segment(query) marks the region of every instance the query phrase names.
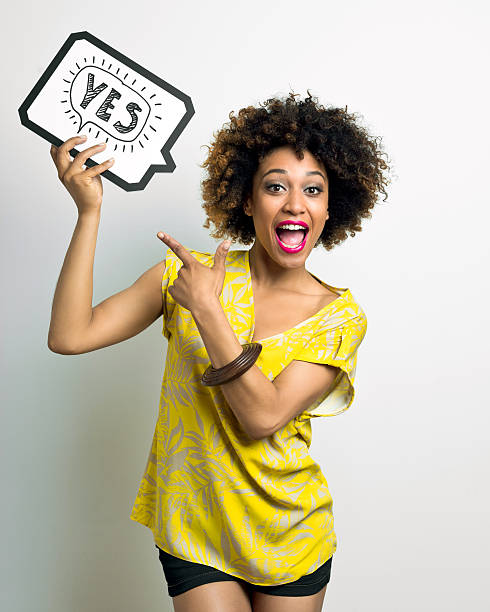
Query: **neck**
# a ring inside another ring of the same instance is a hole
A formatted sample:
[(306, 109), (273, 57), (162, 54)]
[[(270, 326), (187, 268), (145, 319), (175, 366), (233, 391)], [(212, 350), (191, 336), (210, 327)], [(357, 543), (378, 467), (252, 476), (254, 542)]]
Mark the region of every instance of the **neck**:
[[(256, 239), (249, 252), (250, 270), (254, 283), (257, 288), (272, 289), (279, 289), (295, 291), (302, 287), (307, 283), (311, 283), (311, 275), (307, 272), (304, 261), (299, 264), (293, 265), (292, 260), (289, 266), (282, 265), (271, 257), (258, 240)], [(286, 253), (284, 258), (286, 261), (288, 256)], [(290, 255), (291, 259), (297, 256)]]

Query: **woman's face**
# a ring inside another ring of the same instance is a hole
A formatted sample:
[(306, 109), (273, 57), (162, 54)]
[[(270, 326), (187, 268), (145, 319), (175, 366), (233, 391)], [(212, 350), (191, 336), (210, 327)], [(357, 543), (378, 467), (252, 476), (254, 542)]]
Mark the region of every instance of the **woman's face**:
[[(287, 267), (288, 263), (295, 267), (305, 261), (321, 234), (328, 215), (328, 178), (325, 168), (309, 151), (305, 150), (303, 159), (299, 161), (292, 147), (286, 146), (272, 150), (261, 162), (254, 176), (252, 194), (244, 206), (245, 213), (253, 217), (256, 239), (267, 252), (271, 258), (281, 265)], [(306, 224), (307, 228), (306, 234), (301, 230), (277, 230), (277, 226), (284, 221)]]

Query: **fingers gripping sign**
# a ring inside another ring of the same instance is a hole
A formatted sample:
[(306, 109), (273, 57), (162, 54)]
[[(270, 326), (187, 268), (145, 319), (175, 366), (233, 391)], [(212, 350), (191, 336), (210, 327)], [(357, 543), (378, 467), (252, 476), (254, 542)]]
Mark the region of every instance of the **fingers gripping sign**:
[(187, 249), (176, 240), (167, 234), (160, 232), (156, 236), (172, 250), (183, 263), (175, 280), (168, 290), (173, 299), (182, 306), (192, 312), (212, 302), (219, 299), (223, 288), (226, 271), (225, 263), (231, 242), (226, 239), (218, 246), (214, 256), (214, 262), (212, 267), (207, 266), (198, 261)]
[(89, 168), (82, 168), (90, 156), (105, 149), (105, 144), (92, 146), (77, 154), (72, 162), (69, 153), (76, 144), (84, 141), (86, 137), (76, 136), (69, 139), (59, 147), (51, 146), (50, 153), (57, 170), (59, 179), (74, 199), (80, 214), (94, 210), (99, 210), (102, 203), (103, 188), (100, 175), (114, 164), (113, 158)]

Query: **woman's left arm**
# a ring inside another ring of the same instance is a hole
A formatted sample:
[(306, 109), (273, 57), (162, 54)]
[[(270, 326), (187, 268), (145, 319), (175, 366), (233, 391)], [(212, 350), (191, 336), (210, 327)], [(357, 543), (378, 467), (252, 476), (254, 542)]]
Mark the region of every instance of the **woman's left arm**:
[[(256, 440), (269, 436), (277, 422), (277, 390), (275, 386), (262, 372), (258, 367), (254, 364), (240, 376), (229, 382), (221, 384), (220, 387), (231, 409), (247, 434), (252, 438)], [(217, 369), (231, 362), (242, 353), (242, 347), (218, 299), (214, 299), (205, 304), (202, 304), (191, 311), (213, 367)]]

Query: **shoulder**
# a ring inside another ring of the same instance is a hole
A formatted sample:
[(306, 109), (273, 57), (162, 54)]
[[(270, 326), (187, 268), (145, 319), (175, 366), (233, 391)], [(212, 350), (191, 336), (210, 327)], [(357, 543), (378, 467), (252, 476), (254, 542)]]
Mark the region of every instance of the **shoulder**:
[[(196, 260), (205, 265), (212, 266), (214, 262), (215, 252), (209, 252), (196, 250), (183, 245), (186, 249)], [(244, 265), (244, 258), (246, 254), (246, 250), (233, 250), (228, 252), (225, 263), (227, 267), (232, 266), (238, 263)], [(179, 262), (181, 261), (176, 254), (169, 250), (172, 254), (171, 256)]]
[(348, 327), (367, 328), (367, 317), (364, 310), (359, 302), (351, 292), (350, 289), (346, 289), (343, 293), (341, 297), (333, 301), (332, 307), (327, 309), (325, 313), (316, 322), (316, 331), (324, 331)]
[[(225, 266), (230, 273), (237, 271), (244, 275), (246, 268), (243, 256), (244, 251), (236, 250), (229, 252), (225, 261)], [(183, 263), (176, 253), (174, 253), (171, 248), (167, 248), (167, 252), (165, 256), (165, 264), (168, 268), (167, 275), (171, 277), (176, 276)], [(214, 263), (215, 252), (200, 251), (192, 248), (190, 248), (183, 244), (184, 248), (200, 263), (209, 267), (213, 267)]]
[[(179, 256), (174, 252), (171, 248), (167, 247), (167, 251), (165, 257), (165, 261), (166, 265), (179, 267), (183, 263)], [(194, 257), (199, 261), (203, 263), (214, 256), (209, 253), (198, 251), (194, 249), (190, 248), (183, 244), (184, 248)]]

